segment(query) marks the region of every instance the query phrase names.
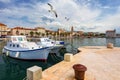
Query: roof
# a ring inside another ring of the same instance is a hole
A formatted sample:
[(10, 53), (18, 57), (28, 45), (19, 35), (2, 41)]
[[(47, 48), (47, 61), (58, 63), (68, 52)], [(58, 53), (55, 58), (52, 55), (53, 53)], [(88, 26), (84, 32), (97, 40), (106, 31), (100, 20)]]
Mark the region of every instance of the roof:
[(37, 30), (35, 29), (29, 28), (19, 27), (15, 27), (12, 29), (17, 29), (21, 30), (19, 29), (24, 30)]
[(115, 32), (115, 30), (108, 30), (105, 32)]
[(8, 26), (2, 23), (0, 23), (0, 26)]
[(36, 29), (44, 29), (46, 28), (40, 27), (36, 27)]

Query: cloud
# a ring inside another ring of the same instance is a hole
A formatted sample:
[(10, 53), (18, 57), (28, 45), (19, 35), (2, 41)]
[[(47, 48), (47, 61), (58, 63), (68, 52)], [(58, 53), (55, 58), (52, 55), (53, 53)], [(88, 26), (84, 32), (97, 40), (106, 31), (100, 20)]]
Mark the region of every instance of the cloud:
[(11, 2), (11, 0), (0, 0), (0, 2), (7, 3)]
[[(19, 3), (16, 1), (11, 2), (11, 0), (0, 0), (0, 2), (9, 3), (11, 3), (12, 6), (7, 7), (0, 9), (0, 22), (2, 22), (8, 25), (10, 26), (8, 27), (22, 26), (34, 27), (39, 26), (44, 26), (45, 28), (49, 28), (55, 30), (60, 27), (66, 29), (66, 30), (70, 30), (71, 26), (74, 26), (76, 31), (77, 30), (89, 31), (98, 32), (104, 32), (109, 29), (111, 29), (118, 28), (118, 27), (120, 24), (119, 22), (120, 18), (120, 7), (118, 6), (104, 5), (102, 7), (102, 1), (101, 4), (99, 0), (55, 0), (43, 1), (45, 2), (34, 0), (36, 1), (31, 1), (27, 3), (23, 1), (22, 3)], [(49, 13), (48, 10), (50, 9), (47, 3), (51, 3), (56, 11), (58, 15), (58, 17), (57, 19), (53, 13)], [(67, 20), (66, 22), (65, 17), (69, 17), (70, 19), (68, 22)], [(18, 4), (20, 6), (18, 6), (14, 4)]]

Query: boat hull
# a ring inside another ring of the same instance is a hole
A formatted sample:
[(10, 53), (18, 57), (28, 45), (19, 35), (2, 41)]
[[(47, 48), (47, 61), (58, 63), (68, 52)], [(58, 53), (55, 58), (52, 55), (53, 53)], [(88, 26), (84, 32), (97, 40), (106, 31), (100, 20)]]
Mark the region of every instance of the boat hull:
[(50, 51), (51, 51), (51, 48), (47, 47), (45, 48), (38, 49), (30, 50), (19, 51), (15, 51), (8, 49), (4, 48), (4, 52), (7, 56), (18, 59), (27, 60), (39, 60), (46, 61)]
[(57, 45), (59, 46), (55, 46), (51, 49), (50, 53), (52, 53), (59, 54), (59, 50), (64, 46), (62, 45)]

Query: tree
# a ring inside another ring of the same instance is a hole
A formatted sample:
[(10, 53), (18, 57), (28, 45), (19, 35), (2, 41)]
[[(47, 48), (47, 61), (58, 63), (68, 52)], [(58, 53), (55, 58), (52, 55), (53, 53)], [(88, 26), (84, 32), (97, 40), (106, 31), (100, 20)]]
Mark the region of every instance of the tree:
[(105, 37), (105, 33), (100, 33), (100, 37)]
[(20, 33), (20, 35), (25, 35), (22, 33)]
[(55, 32), (51, 35), (55, 38), (56, 34)]
[(32, 30), (30, 33), (31, 38), (32, 36), (33, 38), (34, 33)]
[(19, 31), (17, 29), (16, 34), (17, 35), (19, 35)]
[(46, 36), (48, 37), (49, 33), (50, 32), (46, 32)]
[(40, 32), (35, 32), (35, 34), (38, 38), (40, 36)]

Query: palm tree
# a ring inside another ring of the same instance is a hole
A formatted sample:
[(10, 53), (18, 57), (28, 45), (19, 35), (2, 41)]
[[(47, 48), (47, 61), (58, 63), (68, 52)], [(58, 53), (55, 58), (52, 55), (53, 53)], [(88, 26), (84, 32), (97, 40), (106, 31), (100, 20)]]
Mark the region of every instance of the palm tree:
[(67, 32), (67, 36), (70, 37), (71, 33), (72, 32)]
[(56, 34), (55, 31), (52, 35), (54, 39), (56, 35)]
[(30, 33), (31, 38), (32, 36), (33, 38), (34, 33), (32, 30)]
[(50, 32), (46, 32), (46, 36), (48, 37), (49, 33)]
[(20, 35), (25, 35), (22, 33), (20, 33)]
[(17, 35), (19, 35), (19, 31), (17, 29), (16, 34)]
[(35, 34), (38, 38), (40, 34), (40, 32), (35, 32)]
[(42, 33), (42, 37), (46, 36), (44, 35), (46, 34)]
[(67, 32), (64, 33), (65, 37), (67, 37)]
[(38, 34), (38, 36), (39, 38), (41, 33), (39, 32), (38, 32), (37, 36)]

